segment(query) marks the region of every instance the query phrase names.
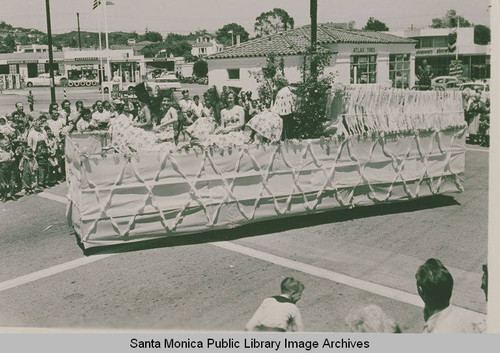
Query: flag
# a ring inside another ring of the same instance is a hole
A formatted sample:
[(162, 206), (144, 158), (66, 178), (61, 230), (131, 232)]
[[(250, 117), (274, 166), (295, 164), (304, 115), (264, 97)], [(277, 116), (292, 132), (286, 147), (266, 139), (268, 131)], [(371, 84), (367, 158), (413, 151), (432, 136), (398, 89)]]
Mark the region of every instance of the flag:
[(93, 5), (92, 10), (95, 10), (101, 3), (101, 1), (99, 0), (93, 0)]
[(453, 30), (448, 36), (448, 49), (450, 53), (451, 53), (455, 52), (456, 48), (457, 34), (456, 30)]
[(452, 76), (462, 76), (463, 74), (463, 66), (460, 60), (452, 60), (450, 61), (449, 70), (449, 75)]

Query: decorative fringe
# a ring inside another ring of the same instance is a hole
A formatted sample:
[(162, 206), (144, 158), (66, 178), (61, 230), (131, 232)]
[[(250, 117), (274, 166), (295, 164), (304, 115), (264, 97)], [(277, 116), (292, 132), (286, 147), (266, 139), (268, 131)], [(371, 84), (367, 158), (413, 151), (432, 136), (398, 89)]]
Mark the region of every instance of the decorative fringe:
[[(355, 135), (385, 133), (398, 133), (419, 130), (440, 130), (453, 127), (463, 126), (465, 122), (461, 91), (418, 91), (398, 89), (378, 89), (359, 87), (355, 88), (347, 88), (335, 94), (343, 94), (342, 105), (342, 115), (347, 135)], [(329, 102), (339, 101), (330, 98)]]

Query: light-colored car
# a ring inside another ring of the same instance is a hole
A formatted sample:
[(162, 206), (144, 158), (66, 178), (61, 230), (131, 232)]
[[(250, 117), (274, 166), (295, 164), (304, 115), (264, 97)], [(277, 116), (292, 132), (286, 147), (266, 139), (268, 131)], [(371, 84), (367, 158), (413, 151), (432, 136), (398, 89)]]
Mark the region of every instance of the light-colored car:
[(484, 97), (488, 99), (490, 98), (490, 86), (488, 83), (484, 83), (484, 82), (479, 81), (477, 82), (470, 82), (460, 85), (459, 89), (460, 91), (469, 90), (477, 92), (479, 90)]
[(153, 92), (156, 92), (160, 90), (171, 89), (179, 89), (181, 88), (181, 84), (180, 82), (175, 75), (169, 75), (161, 77), (160, 77), (153, 80), (149, 80), (145, 82), (148, 87), (152, 89)]
[(462, 84), (462, 82), (460, 81), (450, 81), (444, 84), (436, 84), (432, 86), (434, 89), (435, 90), (456, 91), (459, 90), (459, 89)]
[(452, 82), (456, 82), (457, 84), (461, 84), (465, 82), (461, 79), (454, 76), (440, 76), (433, 78), (431, 81), (431, 86), (440, 85), (444, 85), (445, 87), (447, 83)]
[[(44, 86), (50, 86), (50, 74), (48, 73), (43, 73), (45, 74), (41, 74), (37, 77), (25, 79), (25, 83), (27, 87)], [(68, 79), (64, 76), (58, 76), (54, 75), (54, 82), (56, 86), (67, 86), (68, 82)]]

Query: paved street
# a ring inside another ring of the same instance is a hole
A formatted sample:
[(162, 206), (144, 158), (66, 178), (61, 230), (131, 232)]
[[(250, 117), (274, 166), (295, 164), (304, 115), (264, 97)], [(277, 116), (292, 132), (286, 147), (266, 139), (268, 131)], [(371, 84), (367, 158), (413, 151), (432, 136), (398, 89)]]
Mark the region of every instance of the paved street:
[(377, 304), (398, 321), (404, 332), (420, 332), (424, 323), (420, 300), (416, 294), (414, 275), (418, 266), (431, 257), (440, 258), (456, 279), (452, 303), (470, 310), (485, 313), (486, 307), (481, 288), (481, 265), (486, 262), (487, 248), (488, 150), (468, 145), (464, 183), (465, 192), (404, 203), (361, 208), (259, 223), (224, 232), (207, 233), (95, 250), (85, 255), (78, 246), (66, 223), (64, 197), (67, 188), (63, 183), (37, 195), (26, 196), (0, 205), (0, 256), (2, 263), (0, 274), (0, 326), (14, 327), (221, 330), (241, 330), (264, 298), (278, 293), (280, 281), (286, 276), (293, 276), (304, 282), (306, 289), (299, 304), (307, 331), (349, 331), (344, 319), (351, 308), (371, 303)]

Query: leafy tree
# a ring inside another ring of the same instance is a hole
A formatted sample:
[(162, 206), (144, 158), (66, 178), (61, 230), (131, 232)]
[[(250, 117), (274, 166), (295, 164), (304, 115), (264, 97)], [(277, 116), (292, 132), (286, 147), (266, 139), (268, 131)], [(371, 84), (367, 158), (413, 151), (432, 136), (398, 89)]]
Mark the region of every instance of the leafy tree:
[(268, 54), (266, 61), (266, 66), (261, 68), (261, 70), (252, 72), (251, 73), (259, 85), (257, 89), (260, 102), (267, 108), (269, 108), (274, 100), (278, 91), (283, 87), (288, 86), (288, 82), (285, 77), (284, 72), (284, 58), (282, 57), (278, 59), (274, 54)]
[(8, 52), (14, 52), (16, 48), (16, 41), (14, 36), (10, 34), (9, 34), (5, 37), (4, 41), (4, 45)]
[(147, 41), (156, 42), (161, 42), (163, 41), (163, 37), (160, 33), (146, 30), (143, 40)]
[(249, 37), (249, 33), (245, 29), (245, 28), (238, 24), (234, 23), (230, 23), (225, 25), (221, 28), (217, 30), (216, 34), (216, 38), (217, 42), (228, 46), (232, 45), (232, 37), (230, 31), (233, 31), (233, 37), (236, 42), (236, 36), (240, 34), (240, 41), (243, 42), (247, 41)]
[(363, 28), (363, 30), (378, 31), (389, 31), (389, 29), (386, 25), (386, 24), (378, 20), (373, 17), (370, 17), (367, 22), (367, 23)]
[[(456, 10), (452, 9), (446, 12), (445, 16), (438, 18), (433, 18), (430, 27), (433, 28), (452, 28), (457, 27), (457, 15)], [(459, 27), (472, 27), (471, 23), (462, 16), (458, 16), (459, 22)]]
[(262, 12), (256, 19), (254, 26), (254, 31), (256, 32), (256, 36), (259, 37), (265, 36), (277, 33), (281, 31), (285, 31), (294, 28), (294, 20), (285, 10), (278, 8), (274, 8), (272, 11)]
[(491, 40), (491, 30), (487, 26), (481, 25), (476, 25), (474, 28), (474, 42), (475, 44), (484, 45), (488, 44)]
[(193, 74), (197, 77), (201, 78), (202, 77), (206, 77), (208, 73), (208, 63), (204, 60), (199, 60), (195, 62), (193, 68)]
[[(299, 83), (296, 88), (295, 93), (297, 97), (295, 107), (295, 111), (289, 132), (291, 138), (316, 138), (320, 136), (324, 133), (323, 123), (327, 121), (326, 112), (328, 94), (333, 83), (333, 76), (324, 74), (325, 68), (330, 65), (331, 54), (327, 52), (319, 52), (309, 48), (304, 58), (302, 69), (303, 82)], [(315, 67), (314, 73), (310, 71), (311, 66)]]
[(350, 30), (354, 30), (355, 28), (355, 21), (351, 21), (347, 23), (349, 24), (348, 25), (347, 29)]

